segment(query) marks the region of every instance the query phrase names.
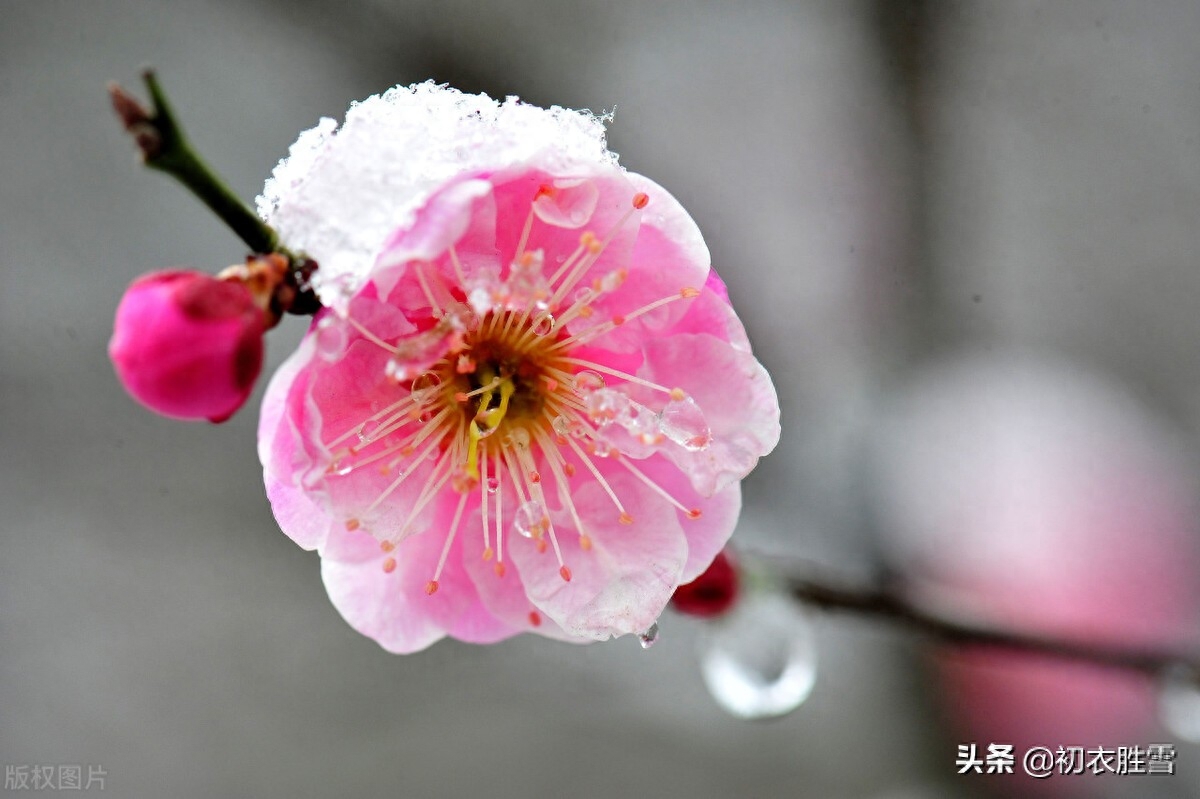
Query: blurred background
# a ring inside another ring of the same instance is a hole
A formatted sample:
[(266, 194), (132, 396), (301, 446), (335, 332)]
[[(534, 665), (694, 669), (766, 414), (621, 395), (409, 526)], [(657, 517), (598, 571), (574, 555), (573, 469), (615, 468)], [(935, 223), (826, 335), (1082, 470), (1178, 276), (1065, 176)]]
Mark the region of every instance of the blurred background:
[[(103, 92), (109, 78), (138, 89), (138, 68), (154, 64), (195, 144), (248, 201), (300, 131), (391, 85), (433, 79), (470, 91), (616, 113), (609, 139), (625, 165), (667, 186), (695, 216), (781, 398), (783, 442), (746, 482), (740, 544), (854, 580), (896, 579), (929, 608), (1064, 637), (1193, 648), (1200, 642), (1196, 447), (1200, 436), (1200, 81), (1200, 8), (1193, 2), (937, 2), (933, 0), (539, 3), (529, 0), (280, 0), (108, 1), (4, 0), (0, 45), (0, 764), (101, 766), (107, 794), (132, 797), (525, 796), (800, 796), (893, 799), (994, 796), (1200, 797), (1200, 750), (1162, 726), (1153, 685), (1100, 671), (977, 653), (940, 653), (889, 627), (846, 617), (814, 617), (818, 678), (810, 699), (781, 721), (753, 723), (730, 717), (709, 697), (698, 663), (702, 624), (664, 616), (660, 643), (647, 652), (629, 639), (583, 648), (524, 638), (483, 649), (446, 641), (417, 656), (392, 657), (345, 625), (325, 596), (316, 560), (278, 532), (261, 489), (253, 406), (220, 427), (167, 422), (125, 397), (104, 354), (114, 309), (126, 284), (141, 272), (179, 264), (214, 271), (243, 258), (241, 244), (179, 187), (138, 167)], [(958, 743), (1124, 747), (1165, 741), (1177, 745), (1176, 776), (955, 776)], [(269, 340), (270, 369), (298, 342), (304, 324), (291, 319)]]

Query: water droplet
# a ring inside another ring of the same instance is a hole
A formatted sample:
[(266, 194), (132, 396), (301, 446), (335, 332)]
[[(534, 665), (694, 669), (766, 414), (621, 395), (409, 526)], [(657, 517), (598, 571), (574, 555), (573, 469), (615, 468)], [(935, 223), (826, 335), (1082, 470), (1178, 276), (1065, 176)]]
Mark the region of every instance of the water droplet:
[(623, 270), (615, 270), (605, 274), (600, 280), (600, 287), (603, 292), (613, 292), (623, 284), (626, 276)]
[(555, 318), (550, 313), (545, 313), (535, 319), (532, 327), (532, 331), (535, 335), (542, 336), (548, 335), (554, 330), (555, 324)]
[(1159, 715), (1165, 727), (1173, 734), (1186, 741), (1194, 743), (1200, 742), (1200, 684), (1195, 673), (1185, 667), (1180, 667), (1166, 671), (1162, 679), (1159, 688)]
[(531, 302), (537, 307), (543, 309), (547, 307), (544, 301), (550, 295), (549, 286), (543, 274), (544, 254), (541, 249), (525, 252), (511, 264), (507, 283), (509, 294), (509, 306), (514, 309), (523, 308)]
[(655, 443), (660, 439), (659, 420), (658, 415), (645, 406), (633, 401), (629, 401), (626, 410), (617, 420), (628, 432), (642, 443), (647, 445)]
[(411, 397), (418, 405), (422, 405), (433, 399), (441, 387), (442, 379), (437, 373), (426, 371), (414, 378), (411, 387)]
[(344, 476), (352, 472), (353, 466), (348, 458), (339, 458), (332, 461), (327, 468), (327, 473), (339, 476)]
[(648, 629), (638, 635), (640, 645), (642, 649), (649, 649), (656, 643), (659, 637), (659, 626), (656, 620)]
[(345, 323), (333, 315), (326, 315), (317, 323), (316, 340), (316, 352), (319, 358), (328, 362), (336, 361), (344, 355), (348, 344), (348, 334)]
[(390, 358), (385, 365), (385, 376), (393, 382), (398, 383), (404, 382), (412, 379), (419, 374), (411, 362), (396, 358)]
[(499, 490), (500, 484), (500, 479), (494, 475), (490, 475), (487, 479), (486, 484), (486, 489), (489, 494), (494, 494)]
[(584, 402), (591, 420), (601, 423), (611, 422), (626, 415), (630, 409), (630, 400), (625, 394), (614, 389), (602, 388), (590, 392), (585, 398)]
[(372, 443), (373, 437), (381, 428), (381, 421), (369, 419), (361, 424), (356, 431), (359, 441), (364, 444)]
[(587, 285), (578, 289), (574, 295), (574, 301), (585, 305), (591, 302), (596, 296), (596, 291)]
[(551, 426), (557, 434), (565, 437), (570, 435), (571, 431), (571, 427), (569, 422), (564, 415), (557, 415), (552, 419)]
[(703, 677), (710, 693), (719, 705), (734, 716), (747, 719), (758, 719), (782, 716), (796, 709), (810, 695), (816, 676), (815, 646), (810, 624), (802, 609), (784, 595), (769, 593), (746, 594), (727, 615), (709, 625), (701, 641), (700, 661)]
[(606, 385), (603, 377), (595, 371), (588, 370), (584, 370), (574, 375), (574, 387), (577, 393), (582, 395), (602, 388)]
[(689, 395), (679, 399), (671, 399), (664, 408), (661, 418), (661, 431), (669, 439), (690, 451), (696, 451), (706, 448), (712, 441), (711, 432), (703, 413), (694, 400)]
[(543, 531), (546, 515), (541, 503), (536, 500), (529, 500), (521, 505), (518, 509), (513, 522), (513, 528), (521, 537), (532, 538), (539, 536)]
[(482, 316), (498, 307), (503, 294), (502, 286), (499, 276), (498, 271), (493, 268), (486, 268), (467, 278), (466, 284), (463, 288), (466, 292), (467, 302), (478, 316)]

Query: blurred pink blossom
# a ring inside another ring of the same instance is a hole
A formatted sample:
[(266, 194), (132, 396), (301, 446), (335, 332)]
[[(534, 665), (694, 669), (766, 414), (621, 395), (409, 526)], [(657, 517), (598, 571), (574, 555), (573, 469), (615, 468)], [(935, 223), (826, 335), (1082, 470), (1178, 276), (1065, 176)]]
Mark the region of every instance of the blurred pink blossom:
[(777, 442), (779, 412), (771, 380), (755, 359), (692, 220), (669, 194), (646, 178), (622, 170), (604, 146), (602, 123), (587, 114), (490, 100), (426, 84), (392, 91), (354, 106), (340, 132), (327, 123), (303, 135), (270, 184), (259, 207), (323, 265), (315, 283), (327, 307), (267, 389), (259, 433), (268, 494), (281, 528), (303, 547), (319, 550), (329, 597), (352, 626), (393, 652), (415, 652), (446, 635), (482, 644), (527, 631), (577, 642), (648, 630), (678, 587), (701, 574), (725, 544), (740, 512), (740, 481)]
[[(1189, 480), (1190, 464), (1161, 426), (1133, 398), (1072, 366), (988, 357), (963, 361), (928, 372), (904, 398), (886, 427), (878, 465), (881, 517), (890, 556), (916, 601), (964, 618), (1073, 641), (1187, 649), (1196, 631), (1196, 503)], [(945, 650), (937, 662), (946, 714), (960, 741), (1015, 745), (1018, 755), (1029, 747), (1146, 745), (1153, 730), (1154, 686), (1141, 678), (1101, 668), (990, 650)], [(1088, 780), (1066, 778), (1038, 783), (1037, 789), (1064, 796), (1072, 790), (1090, 793)]]

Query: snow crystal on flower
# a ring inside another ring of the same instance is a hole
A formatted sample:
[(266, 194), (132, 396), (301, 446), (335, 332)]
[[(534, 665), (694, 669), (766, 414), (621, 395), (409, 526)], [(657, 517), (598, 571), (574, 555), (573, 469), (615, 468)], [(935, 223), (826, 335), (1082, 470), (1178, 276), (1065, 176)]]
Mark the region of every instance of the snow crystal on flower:
[(436, 187), (457, 175), (534, 162), (557, 174), (571, 175), (583, 165), (615, 165), (618, 157), (607, 150), (603, 120), (592, 113), (555, 107), (545, 110), (510, 97), (502, 102), (428, 82), (409, 87), (399, 86), (352, 105), (341, 128), (329, 117), (301, 135), (274, 171), (257, 200), (258, 213), (279, 232), (282, 241), (316, 259), (322, 268), (317, 287), (324, 300), (328, 283), (348, 275), (354, 282), (364, 279), (385, 238), (397, 228), (411, 223), (415, 210)]

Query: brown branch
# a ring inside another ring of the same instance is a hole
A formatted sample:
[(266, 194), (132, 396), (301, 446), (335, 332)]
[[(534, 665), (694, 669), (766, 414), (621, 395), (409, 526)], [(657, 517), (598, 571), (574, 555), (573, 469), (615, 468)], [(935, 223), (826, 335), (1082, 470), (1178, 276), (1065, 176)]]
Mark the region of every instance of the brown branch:
[(1176, 651), (1077, 642), (985, 626), (939, 616), (922, 609), (890, 590), (848, 588), (805, 576), (789, 575), (786, 580), (787, 589), (795, 599), (823, 610), (847, 612), (889, 621), (946, 645), (976, 648), (991, 648), (1046, 656), (1138, 673), (1158, 680), (1168, 672), (1200, 681), (1200, 657)]

